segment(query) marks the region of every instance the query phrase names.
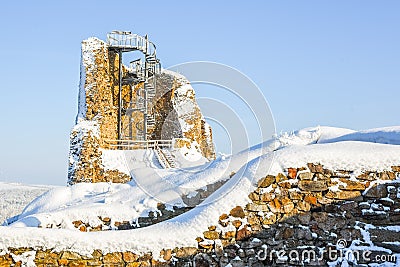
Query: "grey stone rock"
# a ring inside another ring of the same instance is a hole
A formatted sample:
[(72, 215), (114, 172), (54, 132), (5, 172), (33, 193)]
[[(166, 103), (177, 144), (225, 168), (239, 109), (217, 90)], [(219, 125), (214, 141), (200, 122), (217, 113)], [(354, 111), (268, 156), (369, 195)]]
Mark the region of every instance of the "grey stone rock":
[(315, 181), (301, 180), (298, 185), (300, 189), (304, 191), (319, 192), (328, 190), (328, 188), (325, 181)]
[(310, 172), (302, 172), (298, 173), (298, 178), (301, 180), (311, 180), (313, 178), (313, 174)]
[(387, 186), (383, 184), (382, 184), (375, 186), (371, 188), (365, 193), (365, 197), (374, 198), (382, 198), (387, 197), (388, 193), (387, 190)]

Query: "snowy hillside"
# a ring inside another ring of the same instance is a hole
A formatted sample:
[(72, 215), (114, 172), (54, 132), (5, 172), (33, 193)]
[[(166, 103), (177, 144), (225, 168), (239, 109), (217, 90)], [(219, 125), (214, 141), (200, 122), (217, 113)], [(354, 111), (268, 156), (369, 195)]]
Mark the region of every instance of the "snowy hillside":
[[(106, 252), (126, 250), (139, 253), (149, 251), (156, 257), (163, 248), (170, 247), (197, 246), (196, 239), (208, 226), (218, 221), (219, 216), (238, 205), (244, 205), (249, 202), (248, 194), (254, 190), (257, 180), (268, 174), (276, 174), (289, 167), (304, 167), (310, 162), (320, 163), (332, 170), (352, 170), (356, 174), (366, 170), (390, 170), (391, 166), (400, 166), (400, 127), (392, 127), (356, 132), (351, 130), (328, 127), (315, 127), (284, 134), (230, 157), (220, 157), (211, 163), (193, 167), (165, 170), (151, 164), (153, 155), (148, 151), (138, 151), (117, 156), (127, 162), (119, 166), (134, 177), (133, 181), (127, 184), (77, 184), (73, 186), (56, 188), (43, 195), (27, 206), (16, 222), (5, 228), (1, 228), (0, 249), (30, 245), (76, 251), (89, 254), (96, 248)], [(225, 184), (206, 199), (202, 204), (179, 216), (151, 226), (125, 231), (109, 231), (93, 233), (81, 233), (72, 225), (75, 220), (87, 221), (94, 225), (101, 223), (101, 218), (107, 217), (111, 218), (111, 223), (118, 221), (129, 221), (137, 223), (137, 218), (147, 215), (149, 211), (160, 212), (157, 202), (166, 202), (166, 209), (172, 210), (174, 206), (183, 207), (187, 205), (183, 200), (183, 196), (195, 197), (199, 189), (206, 189), (208, 184), (227, 180)], [(65, 228), (67, 229), (40, 229), (36, 226)]]
[(27, 204), (28, 204), (37, 197), (47, 191), (53, 188), (52, 186), (30, 185), (25, 185), (21, 184), (0, 182), (0, 200), (1, 198), (0, 207), (0, 224), (7, 218), (12, 217), (21, 213)]

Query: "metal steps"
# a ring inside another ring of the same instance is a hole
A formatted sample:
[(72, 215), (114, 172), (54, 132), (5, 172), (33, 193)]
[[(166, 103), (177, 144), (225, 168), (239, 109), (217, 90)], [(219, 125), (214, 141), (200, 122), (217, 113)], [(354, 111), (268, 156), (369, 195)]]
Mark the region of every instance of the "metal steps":
[(176, 165), (174, 160), (169, 150), (165, 149), (162, 149), (158, 147), (157, 147), (153, 150), (155, 150), (156, 157), (162, 167), (162, 168), (166, 169), (171, 168), (176, 168)]
[(170, 150), (165, 149), (161, 149), (161, 150), (165, 157), (167, 161), (170, 168), (176, 168), (176, 164), (174, 158), (173, 159), (171, 152), (170, 154)]
[(149, 56), (155, 56), (156, 52), (156, 47), (152, 42), (148, 40), (148, 36), (142, 36), (135, 34), (130, 33), (132, 32), (126, 31), (113, 31), (107, 34), (107, 43), (110, 47), (119, 49), (123, 49), (127, 52), (132, 51), (137, 51), (137, 50), (141, 51), (144, 55)]
[(156, 121), (155, 120), (155, 116), (153, 115), (147, 117), (147, 122), (148, 126), (155, 126)]
[[(136, 135), (138, 140), (148, 140), (148, 135), (151, 134), (151, 130), (155, 128), (156, 124), (156, 118), (151, 111), (153, 102), (157, 92), (156, 75), (161, 74), (161, 65), (159, 60), (156, 55), (156, 48), (154, 44), (150, 42), (147, 35), (142, 36), (125, 31), (113, 31), (107, 34), (107, 42), (109, 49), (119, 54), (119, 96), (118, 135), (119, 139), (123, 135), (122, 128), (127, 129), (123, 124), (123, 120), (122, 116), (127, 115), (132, 117), (134, 112), (139, 112), (143, 114), (144, 121), (138, 122), (134, 125), (130, 117), (128, 128), (136, 128)], [(128, 73), (122, 73), (122, 52), (140, 51), (144, 55), (140, 58), (129, 62)], [(127, 84), (131, 85), (137, 92), (136, 102), (124, 102), (122, 96), (122, 86)], [(125, 108), (127, 106), (130, 108)]]

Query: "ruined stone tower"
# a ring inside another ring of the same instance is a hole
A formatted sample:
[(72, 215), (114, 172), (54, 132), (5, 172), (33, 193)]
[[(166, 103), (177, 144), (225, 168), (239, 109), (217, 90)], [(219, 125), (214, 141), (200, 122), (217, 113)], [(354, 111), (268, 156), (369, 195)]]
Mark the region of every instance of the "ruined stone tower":
[[(131, 180), (130, 176), (116, 169), (106, 169), (103, 164), (102, 153), (105, 150), (137, 149), (152, 148), (160, 142), (156, 140), (163, 140), (175, 148), (185, 146), (191, 149), (196, 149), (206, 158), (210, 160), (215, 158), (214, 146), (212, 140), (212, 132), (210, 126), (206, 123), (196, 102), (195, 93), (188, 80), (184, 77), (176, 73), (160, 69), (153, 77), (153, 84), (157, 84), (154, 94), (148, 99), (146, 116), (141, 110), (143, 102), (140, 98), (146, 88), (146, 81), (134, 80), (139, 70), (134, 67), (121, 64), (119, 60), (122, 54), (117, 51), (109, 44), (97, 38), (92, 38), (82, 41), (81, 70), (78, 103), (78, 112), (75, 125), (71, 131), (68, 177), (68, 183), (72, 184), (80, 182), (112, 182), (123, 183)], [(143, 130), (142, 123), (147, 115), (147, 124)]]

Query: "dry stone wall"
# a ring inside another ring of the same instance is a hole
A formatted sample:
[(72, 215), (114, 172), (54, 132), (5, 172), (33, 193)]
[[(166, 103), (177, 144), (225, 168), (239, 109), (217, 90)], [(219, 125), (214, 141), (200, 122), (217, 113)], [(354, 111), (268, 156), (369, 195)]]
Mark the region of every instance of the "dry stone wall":
[[(208, 266), (265, 266), (325, 266), (329, 263), (334, 266), (340, 266), (343, 262), (357, 262), (361, 266), (370, 266), (383, 263), (394, 264), (400, 260), (400, 184), (398, 180), (400, 167), (392, 167), (392, 171), (376, 172), (371, 170), (355, 177), (351, 171), (331, 171), (318, 164), (309, 164), (304, 168), (289, 168), (285, 174), (269, 175), (259, 180), (257, 189), (249, 194), (250, 202), (244, 207), (234, 207), (229, 214), (221, 214), (219, 222), (212, 226), (198, 238), (198, 244), (201, 254), (202, 262)], [(367, 256), (362, 256), (363, 251)], [(356, 257), (356, 261), (351, 256)]]
[[(220, 216), (219, 221), (205, 230), (197, 239), (198, 247), (165, 248), (159, 255), (143, 254), (139, 255), (129, 252), (104, 253), (95, 250), (90, 257), (67, 251), (61, 252), (28, 248), (10, 248), (8, 252), (0, 253), (0, 266), (18, 266), (30, 260), (39, 266), (329, 266), (339, 266), (348, 260), (348, 266), (375, 266), (379, 263), (394, 267), (400, 260), (400, 247), (398, 243), (400, 239), (400, 167), (393, 166), (391, 171), (368, 171), (356, 176), (349, 170), (334, 171), (325, 169), (321, 164), (309, 164), (303, 168), (288, 168), (286, 172), (274, 176), (268, 175), (259, 180), (257, 188), (249, 194), (249, 203), (243, 207), (239, 206)], [(356, 265), (351, 255), (358, 258)], [(362, 255), (367, 251), (366, 258)]]

